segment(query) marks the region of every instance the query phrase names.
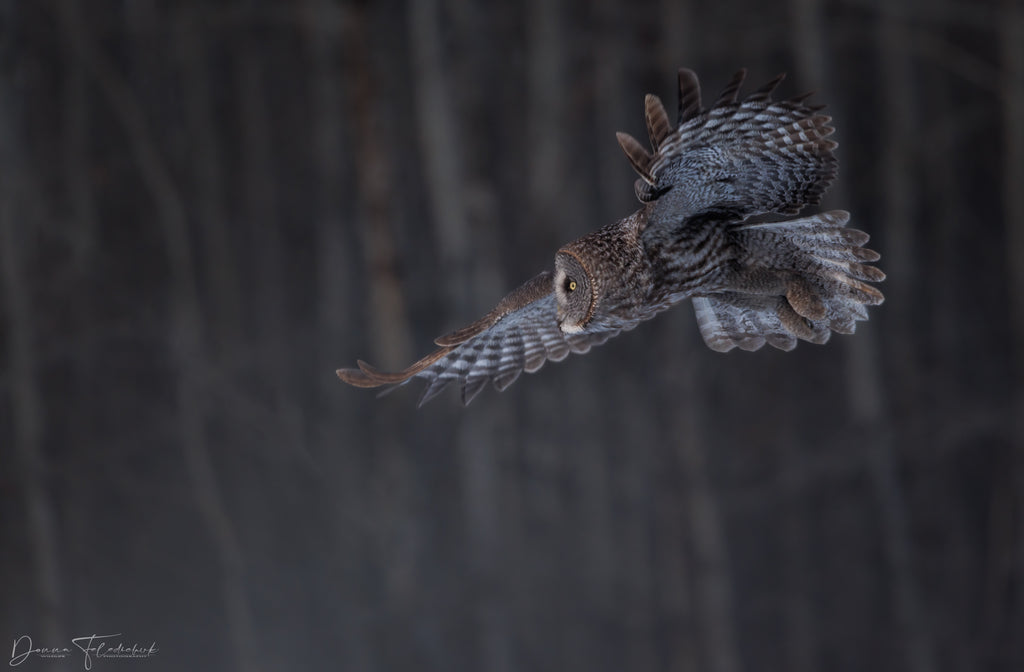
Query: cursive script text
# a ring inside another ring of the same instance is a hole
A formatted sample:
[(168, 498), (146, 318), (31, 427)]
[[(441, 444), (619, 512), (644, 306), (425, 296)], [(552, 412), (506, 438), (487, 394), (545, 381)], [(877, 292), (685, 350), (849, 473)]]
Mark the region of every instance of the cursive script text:
[(155, 642), (146, 647), (135, 643), (127, 647), (122, 641), (113, 646), (107, 640), (121, 636), (121, 633), (106, 635), (95, 634), (88, 636), (73, 638), (72, 643), (84, 653), (84, 668), (89, 671), (92, 667), (93, 658), (149, 658), (158, 652)]
[(29, 635), (22, 635), (14, 640), (11, 658), (9, 664), (12, 668), (25, 662), (32, 655), (36, 655), (42, 658), (63, 658), (68, 657), (71, 653), (70, 649), (63, 647), (34, 647), (32, 639)]

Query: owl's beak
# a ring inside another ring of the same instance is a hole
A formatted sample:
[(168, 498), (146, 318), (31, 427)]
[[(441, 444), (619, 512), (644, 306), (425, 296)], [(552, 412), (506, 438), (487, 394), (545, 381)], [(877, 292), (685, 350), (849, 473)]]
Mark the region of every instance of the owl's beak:
[(560, 317), (557, 321), (559, 328), (564, 334), (576, 334), (583, 331), (583, 325), (568, 323)]

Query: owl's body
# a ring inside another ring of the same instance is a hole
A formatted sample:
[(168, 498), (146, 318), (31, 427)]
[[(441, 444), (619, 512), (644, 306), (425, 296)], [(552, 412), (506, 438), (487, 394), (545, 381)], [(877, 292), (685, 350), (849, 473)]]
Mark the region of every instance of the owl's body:
[(709, 348), (757, 350), (765, 343), (787, 351), (800, 339), (823, 344), (833, 331), (851, 334), (857, 320), (867, 319), (866, 306), (882, 303), (882, 293), (865, 283), (885, 278), (879, 269), (861, 263), (877, 260), (878, 254), (862, 247), (868, 235), (844, 227), (850, 215), (840, 210), (774, 222), (767, 217), (795, 214), (816, 203), (834, 178), (836, 167), (828, 118), (799, 98), (775, 102), (770, 97), (781, 76), (742, 101), (735, 100), (745, 73), (738, 73), (709, 110), (702, 108), (698, 80), (690, 70), (680, 70), (679, 123), (673, 128), (659, 99), (648, 95), (644, 106), (653, 155), (627, 134), (617, 136), (637, 174), (636, 193), (643, 206), (630, 216), (568, 244), (556, 253), (554, 270), (540, 274), (504, 298), (493, 311), (471, 325), (435, 340), (440, 349), (399, 373), (385, 373), (361, 361), (358, 368), (337, 371), (342, 380), (360, 387), (397, 386), (419, 376), (427, 381), (421, 404), (452, 382), (459, 381), (466, 404), (490, 381), (501, 391), (525, 371), (536, 371), (546, 360), (559, 361), (571, 352), (582, 353), (689, 297), (693, 299), (700, 329)]

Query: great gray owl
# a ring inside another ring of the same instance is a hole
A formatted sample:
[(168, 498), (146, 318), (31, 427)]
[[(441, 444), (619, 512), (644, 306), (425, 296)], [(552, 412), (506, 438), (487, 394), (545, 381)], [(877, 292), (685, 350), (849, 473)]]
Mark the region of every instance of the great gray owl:
[(884, 296), (867, 282), (881, 282), (885, 273), (863, 263), (878, 260), (879, 254), (863, 247), (868, 235), (845, 227), (850, 214), (835, 210), (778, 222), (765, 215), (797, 215), (805, 206), (817, 204), (837, 172), (830, 117), (820, 113), (823, 106), (806, 106), (807, 95), (776, 102), (770, 96), (782, 79), (781, 75), (741, 101), (736, 100), (746, 72), (738, 71), (712, 106), (704, 110), (696, 74), (684, 68), (679, 71), (678, 124), (673, 128), (660, 98), (649, 94), (645, 100), (646, 123), (653, 154), (628, 134), (618, 133), (619, 143), (639, 176), (634, 189), (643, 206), (632, 215), (564, 246), (555, 255), (554, 270), (545, 271), (506, 296), (484, 318), (434, 341), (440, 348), (399, 373), (387, 373), (359, 360), (357, 369), (338, 369), (340, 379), (357, 387), (399, 386), (416, 377), (427, 381), (419, 403), (425, 403), (453, 381), (460, 383), (463, 403), (469, 403), (490, 380), (500, 392), (524, 371), (535, 372), (548, 360), (560, 361), (571, 352), (583, 353), (688, 298), (692, 297), (702, 337), (713, 351), (756, 350), (766, 343), (788, 352), (799, 339), (824, 344), (832, 332), (853, 333), (856, 320), (867, 320), (866, 306), (881, 304)]

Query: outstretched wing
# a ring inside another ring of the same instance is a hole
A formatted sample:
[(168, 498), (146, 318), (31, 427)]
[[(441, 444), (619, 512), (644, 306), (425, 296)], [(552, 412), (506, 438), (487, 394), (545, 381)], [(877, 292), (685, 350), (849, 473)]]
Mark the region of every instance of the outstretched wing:
[(459, 382), (463, 404), (468, 404), (491, 381), (499, 392), (512, 384), (524, 370), (529, 373), (537, 371), (547, 360), (560, 361), (573, 352), (581, 354), (615, 336), (619, 331), (588, 332), (569, 335), (563, 334), (558, 325), (552, 272), (545, 272), (535, 277), (505, 297), (490, 313), (471, 325), (439, 338), (435, 342), (440, 348), (402, 371), (394, 373), (383, 372), (360, 360), (357, 369), (339, 369), (336, 374), (345, 382), (358, 387), (397, 387), (415, 378), (423, 378), (427, 384), (418, 403), (424, 404), (453, 382)]
[(783, 78), (782, 74), (741, 101), (736, 99), (747, 71), (739, 70), (709, 110), (702, 107), (699, 82), (694, 72), (686, 69), (679, 70), (679, 118), (674, 130), (659, 97), (649, 94), (645, 101), (647, 127), (653, 153), (647, 151), (634, 137), (621, 133), (616, 137), (640, 178), (635, 185), (638, 198), (644, 202), (656, 202), (651, 214), (651, 225), (673, 225), (695, 214), (719, 212), (738, 220), (761, 213), (795, 214), (807, 205), (817, 204), (835, 177), (837, 163), (832, 153), (837, 143), (827, 138), (834, 132), (828, 116), (819, 113), (823, 107), (803, 104), (810, 94), (782, 101), (773, 101), (771, 95)]

